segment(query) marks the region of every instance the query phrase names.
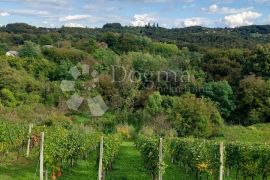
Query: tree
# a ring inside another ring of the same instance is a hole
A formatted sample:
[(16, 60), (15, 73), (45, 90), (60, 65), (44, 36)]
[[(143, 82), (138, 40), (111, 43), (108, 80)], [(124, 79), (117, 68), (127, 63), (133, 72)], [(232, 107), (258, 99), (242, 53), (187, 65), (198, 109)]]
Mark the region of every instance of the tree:
[(19, 56), (22, 57), (40, 58), (41, 56), (41, 52), (40, 47), (36, 44), (30, 41), (25, 41), (23, 46), (22, 47), (19, 52)]
[(133, 63), (133, 68), (137, 71), (141, 73), (148, 73), (148, 74), (152, 72), (157, 73), (157, 71), (164, 69), (167, 67), (167, 62), (165, 58), (158, 56), (152, 55), (148, 53), (134, 52), (130, 52), (126, 58), (127, 60), (128, 58), (130, 62)]
[(269, 78), (270, 76), (270, 44), (262, 46), (262, 45), (257, 46), (248, 59), (246, 63), (245, 69), (245, 73), (248, 74), (253, 73), (257, 75), (258, 76), (263, 76), (261, 77)]
[(233, 91), (231, 87), (227, 81), (219, 81), (217, 82), (212, 82), (205, 84), (203, 89), (202, 95), (209, 98), (213, 101), (217, 103), (217, 106), (222, 115), (226, 118), (228, 118), (233, 110), (234, 110), (236, 106), (235, 107)]
[(202, 98), (198, 98), (192, 94), (185, 94), (181, 96), (172, 98), (173, 104), (171, 116), (171, 120), (179, 136), (188, 136), (192, 135), (198, 137), (209, 137), (218, 134), (223, 124), (222, 118), (217, 108), (213, 102), (208, 99)]
[(113, 65), (117, 65), (116, 64), (119, 59), (119, 56), (114, 52), (112, 50), (108, 49), (98, 48), (100, 49), (96, 49), (93, 55), (96, 60), (97, 58), (97, 61), (107, 69), (108, 68), (112, 68), (109, 66)]
[(240, 123), (245, 125), (249, 125), (262, 122), (270, 122), (270, 81), (267, 82), (260, 77), (256, 77), (255, 75), (250, 75), (241, 80), (239, 87), (238, 94), (237, 112), (236, 119), (234, 119), (234, 122), (240, 122)]
[[(225, 53), (224, 51), (214, 50), (216, 51), (211, 51), (205, 54), (203, 61), (202, 67), (204, 71), (206, 71), (210, 80), (220, 81), (221, 80), (227, 80), (230, 84), (237, 85), (239, 81), (241, 78), (242, 67), (239, 61), (238, 60), (239, 57), (235, 57), (236, 55), (235, 56), (228, 54), (228, 52)], [(243, 57), (241, 55), (241, 54), (237, 56)]]
[(51, 36), (46, 34), (47, 35), (41, 35), (39, 40), (39, 44), (42, 45), (52, 45), (53, 44), (53, 40), (52, 40)]
[(85, 51), (91, 54), (94, 53), (97, 48), (98, 48), (97, 43), (94, 39), (81, 39), (79, 40), (73, 44), (74, 47), (81, 50)]
[(122, 27), (123, 26), (119, 23), (108, 23), (104, 25), (103, 24), (103, 29), (107, 28), (110, 29), (110, 28), (113, 29), (121, 29)]

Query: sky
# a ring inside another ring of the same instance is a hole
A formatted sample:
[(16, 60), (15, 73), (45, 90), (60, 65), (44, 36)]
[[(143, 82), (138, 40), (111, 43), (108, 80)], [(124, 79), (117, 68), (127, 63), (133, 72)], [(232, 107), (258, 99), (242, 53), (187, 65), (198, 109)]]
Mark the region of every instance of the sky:
[(149, 23), (157, 23), (162, 27), (170, 28), (195, 26), (216, 27), (236, 27), (257, 24), (270, 24), (270, 0), (0, 0), (0, 26), (5, 25), (9, 23), (22, 22), (30, 24), (39, 27), (59, 27), (63, 26), (70, 27), (102, 27), (104, 24), (118, 22), (123, 25), (134, 26), (144, 26)]

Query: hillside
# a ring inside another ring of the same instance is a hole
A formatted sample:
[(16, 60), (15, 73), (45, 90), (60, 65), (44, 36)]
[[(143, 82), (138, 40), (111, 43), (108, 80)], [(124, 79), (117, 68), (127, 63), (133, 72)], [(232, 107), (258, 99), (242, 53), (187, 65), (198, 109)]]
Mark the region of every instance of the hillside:
[(97, 176), (108, 179), (155, 180), (162, 175), (165, 180), (194, 179), (216, 179), (220, 176), (232, 179), (266, 179), (269, 175), (270, 149), (269, 142), (270, 112), (270, 26), (249, 26), (237, 28), (206, 28), (197, 26), (187, 28), (167, 29), (152, 25), (141, 27), (122, 27), (120, 23), (106, 24), (101, 28), (38, 28), (21, 22), (0, 27), (0, 179), (32, 179), (38, 176), (37, 166), (41, 167), (41, 176), (46, 174), (52, 179), (97, 179)]
[(106, 32), (125, 33), (130, 33), (130, 34), (146, 36), (154, 40), (159, 41), (165, 42), (176, 43), (180, 47), (188, 47), (192, 50), (201, 50), (209, 48), (220, 48), (224, 49), (233, 48), (250, 48), (254, 47), (254, 44), (267, 44), (270, 40), (270, 25), (257, 25), (247, 26), (236, 28), (209, 28), (198, 26), (183, 28), (178, 28), (168, 29), (160, 27), (156, 25), (152, 25), (143, 27), (131, 27), (123, 26), (118, 23), (107, 24), (102, 27), (104, 28), (64, 28), (64, 27), (56, 29), (57, 28), (37, 28), (26, 24), (20, 23), (15, 24), (9, 24), (4, 27), (0, 28), (0, 31), (4, 32), (13, 33), (33, 33), (40, 34), (48, 32), (57, 32), (63, 34), (70, 34), (80, 36), (81, 38), (86, 37), (93, 36), (97, 37)]

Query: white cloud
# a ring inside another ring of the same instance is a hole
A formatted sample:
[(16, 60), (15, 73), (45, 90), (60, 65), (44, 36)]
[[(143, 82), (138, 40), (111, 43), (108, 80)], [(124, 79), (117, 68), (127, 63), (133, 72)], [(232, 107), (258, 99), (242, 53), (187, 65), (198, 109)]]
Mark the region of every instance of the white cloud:
[(84, 26), (78, 23), (67, 23), (63, 26), (68, 27), (77, 27), (84, 28)]
[(202, 8), (202, 10), (209, 13), (213, 13), (228, 14), (235, 14), (251, 10), (253, 9), (253, 7), (241, 8), (238, 9), (234, 8), (224, 7), (220, 7), (216, 4), (214, 4), (212, 5), (207, 8)]
[(58, 18), (60, 19), (58, 20), (63, 22), (64, 21), (68, 21), (81, 20), (86, 19), (92, 16), (88, 15), (70, 15), (68, 16)]
[(48, 11), (40, 10), (24, 9), (15, 9), (13, 10), (9, 10), (9, 13), (22, 16), (49, 16), (50, 13)]
[(247, 12), (237, 13), (239, 14), (229, 15), (224, 17), (224, 22), (228, 27), (232, 27), (232, 28), (241, 26), (252, 25), (256, 19), (260, 17), (261, 15), (260, 13), (252, 11), (245, 11)]
[(212, 13), (214, 13), (218, 11), (218, 6), (215, 4), (214, 4), (210, 6), (208, 6), (210, 7), (206, 10)]
[(148, 23), (152, 23), (155, 22), (156, 18), (148, 14), (138, 14), (134, 15), (133, 19), (130, 23), (131, 26), (144, 26), (148, 24)]
[(0, 12), (0, 16), (9, 16), (11, 15), (7, 12)]
[(193, 17), (191, 18), (183, 19), (179, 19), (175, 21), (175, 26), (178, 27), (183, 27), (198, 26), (206, 26), (210, 24), (210, 20), (205, 18), (197, 17)]

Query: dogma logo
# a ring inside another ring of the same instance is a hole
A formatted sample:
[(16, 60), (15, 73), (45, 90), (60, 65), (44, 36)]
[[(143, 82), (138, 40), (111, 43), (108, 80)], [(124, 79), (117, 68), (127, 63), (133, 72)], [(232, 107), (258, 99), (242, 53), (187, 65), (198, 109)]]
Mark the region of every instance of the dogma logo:
[(69, 71), (69, 72), (74, 79), (73, 81), (67, 80), (63, 80), (61, 83), (61, 90), (64, 92), (74, 92), (72, 96), (66, 102), (69, 108), (70, 109), (75, 110), (77, 111), (83, 102), (86, 101), (89, 107), (92, 116), (102, 116), (108, 109), (108, 107), (103, 99), (101, 95), (96, 96), (92, 98), (86, 98), (79, 95), (76, 90), (76, 81), (80, 79), (78, 78), (83, 75), (87, 75), (91, 76), (91, 82), (83, 85), (83, 89), (88, 90), (95, 89), (99, 81), (98, 76), (98, 72), (95, 70), (91, 72), (90, 71), (90, 66), (87, 64), (80, 64), (80, 63), (76, 66), (72, 67)]

